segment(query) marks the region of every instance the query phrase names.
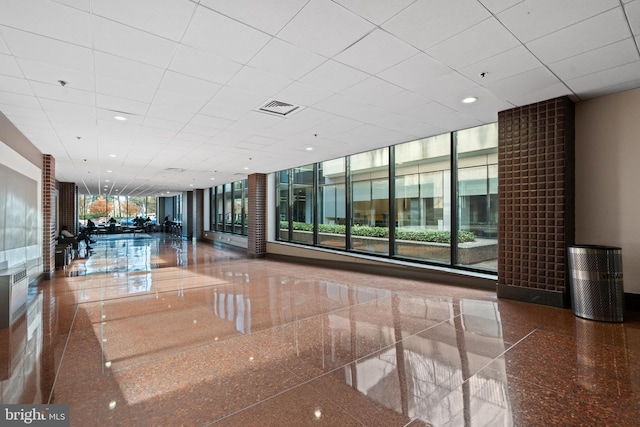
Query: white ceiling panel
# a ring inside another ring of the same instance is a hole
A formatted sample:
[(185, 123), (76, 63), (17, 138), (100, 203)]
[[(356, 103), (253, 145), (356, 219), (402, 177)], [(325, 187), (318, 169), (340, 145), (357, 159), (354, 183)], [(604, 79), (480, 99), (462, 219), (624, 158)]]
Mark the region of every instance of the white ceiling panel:
[(271, 36), (201, 6), (197, 9), (181, 42), (202, 51), (212, 53), (225, 58), (242, 63), (245, 63), (270, 41)]
[[(2, 12), (0, 16), (0, 24), (8, 27), (19, 28), (25, 31), (82, 46), (92, 47), (91, 38), (92, 33), (91, 24), (91, 15), (81, 10), (76, 9), (48, 0), (31, 0), (27, 2), (19, 0), (3, 0), (2, 5)], [(52, 17), (63, 15), (65, 16), (64, 24)]]
[(418, 0), (392, 18), (381, 27), (420, 49), (425, 50), (474, 25), (490, 17), (490, 13), (477, 0), (460, 0), (456, 1), (444, 0)]
[(93, 73), (93, 58), (91, 49), (41, 36), (21, 31), (14, 30), (6, 28), (1, 28), (3, 37), (10, 51), (15, 57), (29, 59), (56, 67), (65, 69), (69, 69), (85, 73)]
[(348, 47), (375, 28), (372, 24), (344, 8), (329, 0), (311, 0), (305, 6), (276, 36), (295, 45), (300, 46), (327, 57), (332, 57)]
[(616, 8), (576, 24), (530, 42), (527, 46), (541, 61), (551, 63), (559, 61), (630, 37), (631, 33), (621, 8)]
[(96, 106), (96, 97), (95, 93), (91, 91), (79, 90), (67, 86), (63, 86), (56, 84), (34, 82), (30, 82), (30, 85), (35, 95), (40, 98), (50, 99), (84, 105), (91, 107)]
[(290, 44), (278, 39), (273, 39), (247, 64), (253, 67), (272, 73), (296, 80), (317, 67), (326, 60), (323, 57), (305, 49)]
[(166, 68), (177, 48), (177, 43), (142, 31), (134, 28), (99, 17), (93, 17), (93, 45), (96, 50), (159, 67)]
[(580, 22), (609, 10), (620, 5), (619, 0), (564, 0), (560, 2), (553, 0), (525, 0), (499, 14), (498, 19), (508, 27), (522, 43), (526, 43)]
[(378, 77), (403, 88), (410, 90), (423, 86), (430, 80), (437, 79), (454, 72), (453, 69), (445, 65), (424, 53), (422, 51), (400, 63), (379, 73)]
[(91, 0), (92, 12), (96, 15), (104, 17), (178, 42), (184, 33), (196, 7), (195, 3), (188, 0), (137, 0), (133, 2), (129, 0)]
[(377, 29), (335, 57), (334, 59), (342, 63), (371, 74), (376, 74), (405, 60), (410, 57), (415, 55), (418, 51), (413, 47), (383, 30)]
[(94, 52), (95, 70), (96, 76), (105, 76), (114, 78), (131, 83), (139, 85), (157, 88), (161, 80), (164, 73), (163, 69), (127, 59), (100, 52)]
[(247, 66), (244, 66), (227, 84), (228, 87), (258, 93), (266, 97), (268, 97), (282, 90), (291, 84), (293, 80), (261, 70)]
[(301, 82), (309, 84), (313, 86), (323, 88), (335, 92), (339, 92), (362, 81), (368, 77), (368, 74), (332, 60), (325, 62), (315, 69), (300, 79)]
[[(481, 85), (484, 85), (540, 67), (542, 64), (525, 46), (519, 46), (459, 70), (461, 74)], [(483, 77), (480, 73), (485, 73)]]
[(23, 77), (23, 74), (19, 67), (17, 62), (15, 58), (9, 55), (4, 54), (0, 54), (0, 74), (7, 76)]
[(224, 15), (245, 23), (272, 35), (276, 35), (302, 8), (309, 0), (262, 0), (258, 2), (250, 2), (231, 0), (200, 0), (199, 4), (218, 11)]
[(410, 4), (416, 0), (391, 0), (376, 2), (378, 1), (364, 0), (335, 0), (337, 3), (342, 5), (348, 9), (375, 24), (380, 25), (395, 15)]
[(550, 68), (557, 76), (563, 80), (572, 80), (584, 76), (630, 63), (640, 59), (637, 48), (633, 39), (630, 38), (625, 40), (593, 50), (584, 53), (556, 63), (550, 64)]
[(95, 90), (95, 78), (93, 73), (86, 73), (67, 68), (58, 67), (27, 59), (16, 59), (26, 79), (51, 84), (59, 84), (58, 81), (63, 80), (67, 82), (67, 87), (71, 87), (75, 89), (90, 91)]
[(493, 19), (487, 19), (470, 28), (457, 34), (427, 50), (427, 53), (437, 60), (455, 69), (462, 68), (494, 56), (515, 47), (519, 45), (518, 40), (506, 29), (498, 22)]
[[(267, 0), (256, 2), (225, 0), (6, 0), (0, 18), (0, 110), (39, 149), (56, 156), (59, 179), (80, 184), (81, 192), (105, 191), (100, 184), (108, 177), (112, 194), (118, 189), (143, 194), (209, 187), (213, 176), (221, 184), (245, 177), (254, 171), (265, 173), (495, 121), (499, 110), (565, 95), (578, 100), (640, 87), (640, 16), (640, 0), (417, 0)], [(306, 107), (285, 118), (253, 111), (271, 98)], [(187, 170), (178, 174), (162, 170), (182, 163)], [(460, 101), (467, 96), (477, 96), (478, 102), (467, 106)], [(115, 114), (128, 116), (126, 123), (114, 120)]]
[(214, 82), (221, 84), (225, 84), (242, 68), (241, 64), (183, 45), (179, 45), (171, 62), (169, 69), (187, 75)]
[(0, 75), (0, 91), (16, 94), (27, 95), (34, 95), (30, 85), (28, 81), (17, 77), (13, 77), (4, 75)]
[(624, 9), (630, 25), (634, 35), (640, 35), (640, 0), (635, 0), (625, 5)]

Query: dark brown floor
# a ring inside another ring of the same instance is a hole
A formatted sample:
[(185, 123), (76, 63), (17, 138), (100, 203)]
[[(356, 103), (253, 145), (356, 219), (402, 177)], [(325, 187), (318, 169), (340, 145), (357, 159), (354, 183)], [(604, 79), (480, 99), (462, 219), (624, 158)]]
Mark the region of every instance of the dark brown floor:
[(640, 425), (640, 317), (629, 312), (624, 323), (604, 323), (580, 319), (567, 310), (497, 299), (493, 292), (307, 266), (271, 260), (247, 259), (237, 252), (179, 240), (159, 233), (139, 236), (101, 236), (89, 257), (78, 259), (32, 293), (27, 315), (0, 333), (1, 403), (70, 403), (71, 426), (319, 426), (607, 426)]

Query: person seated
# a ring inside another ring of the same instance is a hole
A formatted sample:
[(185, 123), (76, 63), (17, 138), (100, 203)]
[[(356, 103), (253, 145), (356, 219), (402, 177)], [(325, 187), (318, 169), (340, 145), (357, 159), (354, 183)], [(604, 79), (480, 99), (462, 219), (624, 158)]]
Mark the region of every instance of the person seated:
[(87, 233), (90, 237), (91, 233), (95, 232), (97, 227), (95, 223), (90, 219), (89, 220), (88, 218), (86, 227)]
[(67, 239), (71, 240), (75, 238), (76, 242), (84, 241), (88, 249), (93, 249), (89, 245), (97, 242), (91, 239), (86, 233), (82, 232), (75, 236), (69, 231), (67, 226), (64, 224), (61, 228), (60, 237), (63, 240)]
[(116, 226), (117, 221), (112, 217), (108, 220), (109, 224), (109, 230), (111, 233), (115, 232)]

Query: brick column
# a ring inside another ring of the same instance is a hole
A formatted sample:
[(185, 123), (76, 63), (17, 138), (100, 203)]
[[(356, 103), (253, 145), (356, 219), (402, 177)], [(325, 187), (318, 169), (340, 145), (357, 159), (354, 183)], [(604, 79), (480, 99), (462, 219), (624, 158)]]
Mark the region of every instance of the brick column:
[(55, 158), (50, 155), (43, 155), (42, 178), (42, 199), (43, 219), (43, 269), (44, 277), (47, 281), (54, 275), (55, 271), (56, 219), (56, 191), (55, 168)]
[(61, 226), (66, 225), (73, 234), (78, 234), (77, 196), (77, 187), (75, 183), (61, 182), (59, 185), (58, 208), (59, 214), (59, 225)]
[(568, 279), (567, 246), (573, 244), (575, 239), (575, 204), (574, 105), (568, 98), (563, 97), (505, 111), (498, 113), (499, 135), (499, 217), (498, 296), (560, 307), (568, 306)]
[(204, 189), (196, 189), (193, 193), (194, 200), (193, 205), (193, 236), (198, 240), (202, 240), (204, 235)]
[(252, 174), (248, 176), (248, 244), (247, 253), (249, 257), (260, 258), (266, 256), (267, 226), (267, 174)]

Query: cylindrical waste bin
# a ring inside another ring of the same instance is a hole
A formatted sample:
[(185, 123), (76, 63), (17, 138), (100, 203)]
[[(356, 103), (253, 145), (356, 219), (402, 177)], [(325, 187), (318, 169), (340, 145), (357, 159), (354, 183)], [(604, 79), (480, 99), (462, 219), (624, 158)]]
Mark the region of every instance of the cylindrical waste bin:
[(609, 322), (623, 322), (624, 312), (624, 298), (621, 248), (617, 247), (590, 245), (577, 245), (568, 247), (571, 297), (573, 311), (576, 316), (588, 319)]

